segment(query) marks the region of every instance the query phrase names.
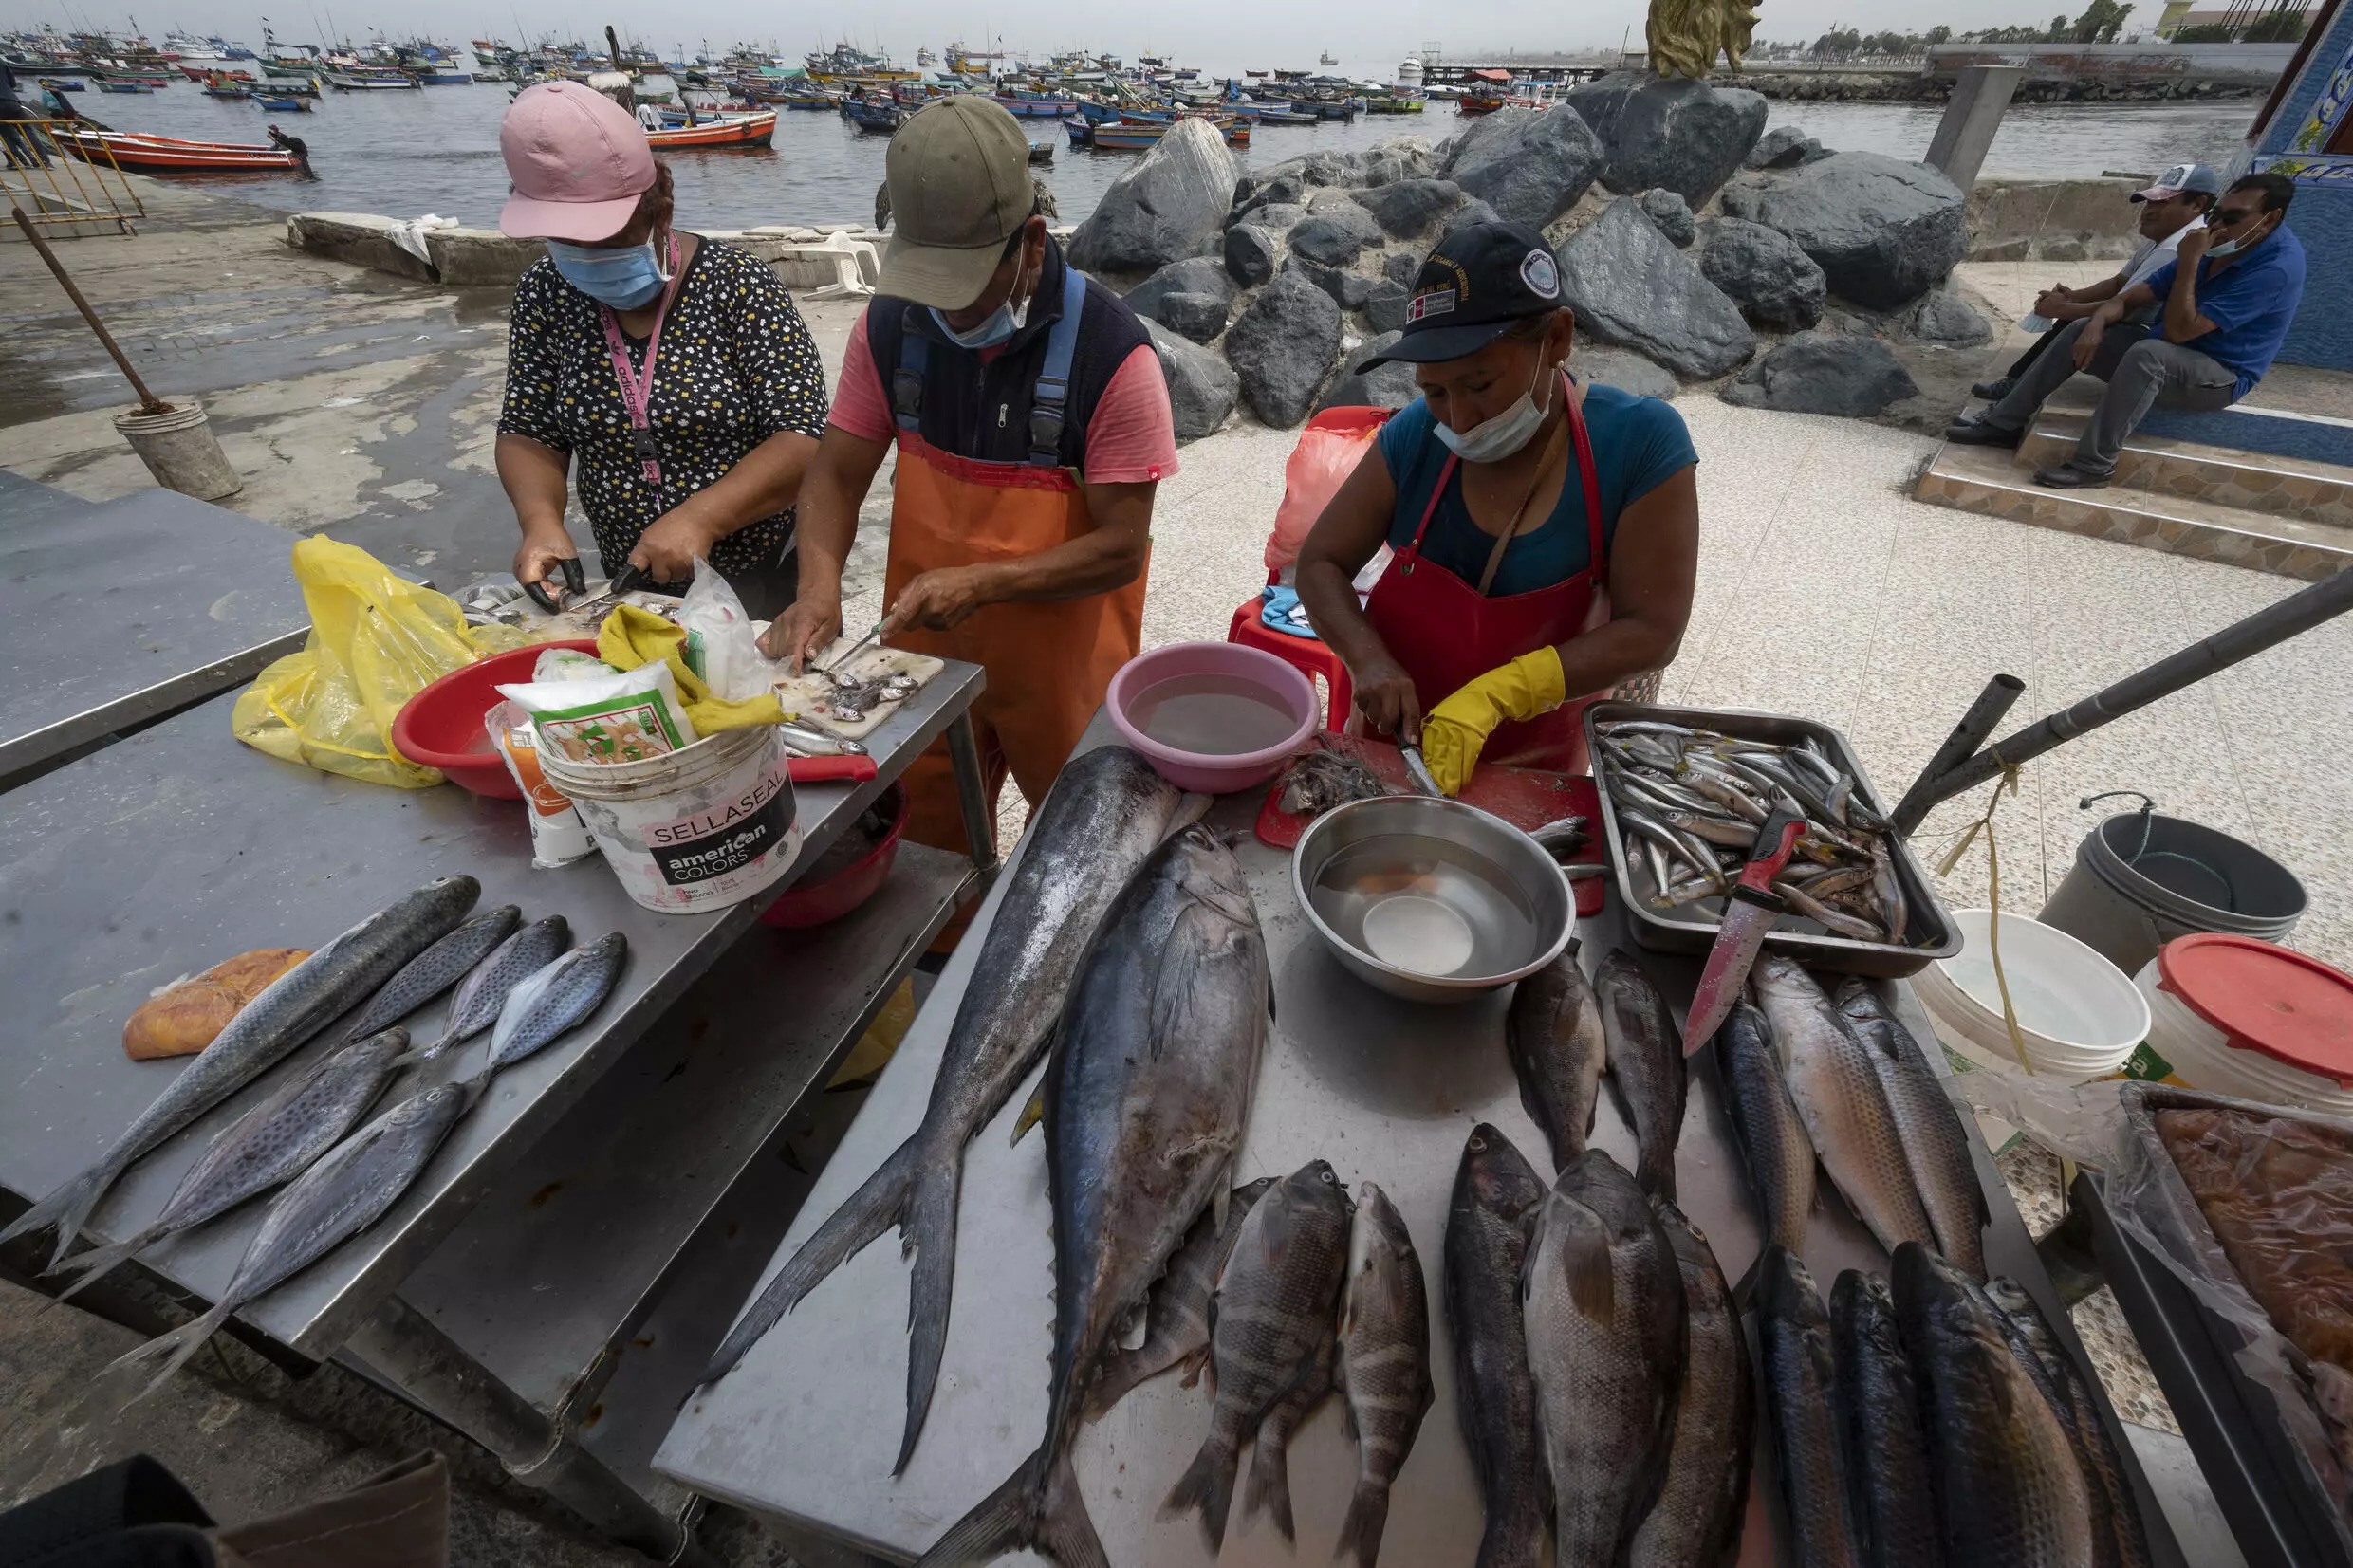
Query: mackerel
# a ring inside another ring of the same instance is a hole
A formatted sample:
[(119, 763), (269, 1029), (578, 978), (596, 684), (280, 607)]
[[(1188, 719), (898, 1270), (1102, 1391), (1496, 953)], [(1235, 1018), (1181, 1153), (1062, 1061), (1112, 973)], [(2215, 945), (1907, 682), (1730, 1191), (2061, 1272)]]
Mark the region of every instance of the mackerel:
[(1232, 1190), (1222, 1225), (1214, 1211), (1201, 1214), (1152, 1294), (1146, 1308), (1146, 1336), (1139, 1348), (1108, 1354), (1098, 1368), (1087, 1397), (1086, 1419), (1098, 1420), (1138, 1385), (1181, 1365), (1186, 1388), (1195, 1384), (1210, 1345), (1210, 1306), (1214, 1285), (1248, 1213), (1275, 1179), (1269, 1176)]
[(493, 1026), (510, 991), (564, 953), (571, 942), (568, 924), (564, 916), (551, 914), (516, 931), (479, 961), (456, 985), (440, 1038), (409, 1053), (402, 1065), (422, 1065)]
[(505, 999), (493, 1030), (486, 1074), (495, 1074), (527, 1059), (590, 1016), (612, 990), (626, 961), (627, 942), (624, 933), (614, 931), (587, 947), (571, 950), (516, 985)]
[(481, 960), (509, 937), (521, 922), (519, 907), (509, 903), (472, 915), (407, 963), (377, 991), (344, 1037), (348, 1042), (375, 1034), (394, 1024), (457, 984)]

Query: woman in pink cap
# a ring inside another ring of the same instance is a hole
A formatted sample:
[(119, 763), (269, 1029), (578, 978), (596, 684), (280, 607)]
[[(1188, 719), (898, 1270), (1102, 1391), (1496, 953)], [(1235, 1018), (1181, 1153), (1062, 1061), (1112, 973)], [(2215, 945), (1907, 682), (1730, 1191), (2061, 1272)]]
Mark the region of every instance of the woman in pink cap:
[(523, 534), (513, 563), (518, 581), (540, 591), (553, 571), (578, 584), (577, 549), (565, 526), (568, 473), (576, 468), (580, 496), (607, 574), (636, 565), (649, 586), (682, 593), (700, 556), (731, 581), (753, 617), (769, 617), (793, 601), (797, 576), (792, 507), (829, 409), (822, 360), (784, 286), (757, 257), (673, 228), (672, 175), (654, 159), (642, 127), (613, 101), (579, 83), (557, 82), (527, 88), (505, 114), (499, 139), (512, 189), (500, 219), (507, 235), (547, 241), (547, 257), (527, 268), (516, 287), (510, 320), (510, 368), (496, 447), (496, 465)]

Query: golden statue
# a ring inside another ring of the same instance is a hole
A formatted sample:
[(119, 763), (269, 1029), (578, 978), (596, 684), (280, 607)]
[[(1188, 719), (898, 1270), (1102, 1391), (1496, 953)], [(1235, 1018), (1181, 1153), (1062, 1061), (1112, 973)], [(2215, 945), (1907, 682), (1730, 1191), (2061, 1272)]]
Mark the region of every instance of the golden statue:
[(1703, 81), (1711, 72), (1720, 49), (1734, 72), (1739, 72), (1756, 23), (1754, 0), (1652, 0), (1645, 28), (1649, 66), (1656, 75), (1662, 78), (1686, 77)]

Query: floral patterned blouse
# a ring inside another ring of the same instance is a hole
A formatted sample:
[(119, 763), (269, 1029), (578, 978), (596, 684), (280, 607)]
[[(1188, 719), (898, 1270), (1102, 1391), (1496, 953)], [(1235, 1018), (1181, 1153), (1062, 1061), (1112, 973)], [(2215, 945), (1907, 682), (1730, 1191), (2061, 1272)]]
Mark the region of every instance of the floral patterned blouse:
[[(565, 282), (545, 257), (528, 267), (517, 284), (510, 315), (509, 371), (498, 430), (528, 437), (573, 458), (574, 481), (606, 570), (618, 570), (646, 527), (671, 507), (717, 480), (759, 444), (784, 430), (821, 437), (829, 409), (824, 374), (817, 348), (785, 287), (766, 263), (744, 251), (704, 239), (690, 259), (662, 330), (647, 412), (659, 454), (660, 484), (649, 482), (634, 444), (628, 412), (611, 359), (599, 304)], [(745, 526), (713, 544), (711, 563), (725, 575), (771, 567), (780, 561), (794, 526), (790, 508)], [(643, 374), (646, 341), (627, 339), (633, 371)]]

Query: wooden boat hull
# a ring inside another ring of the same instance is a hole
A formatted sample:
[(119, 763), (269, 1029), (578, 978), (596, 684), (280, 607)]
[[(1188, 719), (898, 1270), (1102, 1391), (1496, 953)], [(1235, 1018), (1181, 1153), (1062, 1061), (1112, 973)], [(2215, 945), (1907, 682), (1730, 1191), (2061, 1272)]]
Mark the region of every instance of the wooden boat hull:
[(648, 143), (657, 150), (714, 147), (767, 147), (771, 144), (776, 123), (776, 111), (769, 110), (735, 118), (649, 133)]
[(258, 144), (203, 142), (76, 127), (55, 126), (49, 133), (60, 147), (83, 160), (102, 164), (111, 161), (122, 170), (152, 174), (230, 172), (291, 172), (299, 169), (299, 162), (290, 151)]

